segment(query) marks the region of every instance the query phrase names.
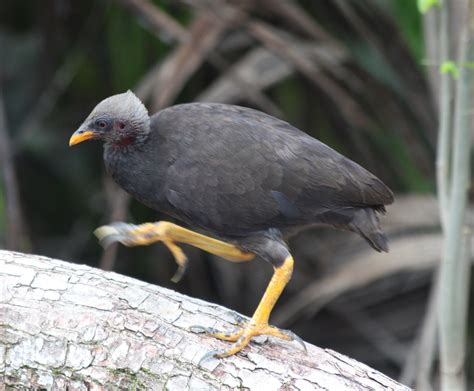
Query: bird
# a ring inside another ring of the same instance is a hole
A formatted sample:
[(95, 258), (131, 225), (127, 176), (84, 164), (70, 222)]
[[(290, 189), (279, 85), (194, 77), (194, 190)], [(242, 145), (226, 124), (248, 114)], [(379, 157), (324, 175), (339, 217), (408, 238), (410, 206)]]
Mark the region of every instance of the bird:
[(324, 225), (359, 234), (375, 251), (388, 252), (388, 241), (377, 216), (386, 212), (385, 206), (394, 202), (393, 193), (380, 179), (353, 161), (287, 122), (251, 108), (217, 103), (184, 103), (165, 108), (150, 116), (145, 106), (133, 92), (129, 90), (102, 100), (70, 138), (70, 146), (89, 140), (101, 140), (104, 144), (104, 159), (106, 170), (119, 186), (144, 205), (169, 216), (188, 227), (165, 221), (139, 224), (115, 223), (100, 227), (94, 232), (105, 246), (116, 241), (128, 246), (146, 245), (160, 241), (169, 248), (179, 267), (174, 279), (178, 280), (186, 269), (187, 259), (179, 244), (189, 244), (233, 262), (248, 262), (258, 257), (273, 265), (273, 275), (252, 317), (235, 331), (230, 332), (196, 326), (191, 330), (233, 343), (226, 349), (209, 352), (206, 357), (225, 358), (240, 352), (254, 336), (267, 335), (302, 343), (301, 339), (289, 330), (283, 330), (269, 324), (270, 313), (293, 274), (294, 261), (286, 241), (290, 236), (314, 226)]

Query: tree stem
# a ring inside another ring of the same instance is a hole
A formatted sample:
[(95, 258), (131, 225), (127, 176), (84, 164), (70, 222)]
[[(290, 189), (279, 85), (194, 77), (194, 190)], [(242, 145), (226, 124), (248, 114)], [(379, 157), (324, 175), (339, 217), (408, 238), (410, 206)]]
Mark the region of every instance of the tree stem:
[(439, 310), (441, 376), (441, 389), (447, 391), (466, 390), (464, 362), (466, 355), (467, 298), (469, 290), (469, 253), (468, 249), (469, 233), (465, 225), (465, 217), (470, 174), (471, 124), (469, 113), (472, 105), (472, 86), (474, 82), (474, 72), (464, 65), (474, 60), (474, 0), (469, 0), (468, 20), (462, 33), (459, 63), (461, 67), (460, 76), (456, 86), (456, 104), (454, 116), (454, 133), (452, 145), (451, 185), (450, 187), (449, 212), (446, 217), (445, 237), (441, 270)]

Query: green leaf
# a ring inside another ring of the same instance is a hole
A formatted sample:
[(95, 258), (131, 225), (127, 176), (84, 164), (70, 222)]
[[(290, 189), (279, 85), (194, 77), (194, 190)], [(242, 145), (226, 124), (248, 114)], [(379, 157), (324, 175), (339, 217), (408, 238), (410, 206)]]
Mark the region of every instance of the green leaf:
[(422, 23), (423, 21), (417, 6), (416, 1), (410, 0), (408, 1), (394, 1), (390, 2), (393, 10), (393, 14), (398, 27), (399, 32), (402, 34), (407, 41), (414, 56), (418, 59), (422, 58), (424, 52), (425, 46), (423, 42)]
[(439, 0), (417, 0), (418, 9), (420, 13), (424, 14), (430, 10), (433, 6), (438, 5), (440, 4)]
[(458, 65), (455, 62), (451, 61), (446, 61), (441, 64), (440, 69), (440, 73), (443, 74), (451, 74), (456, 81), (459, 77), (460, 73)]

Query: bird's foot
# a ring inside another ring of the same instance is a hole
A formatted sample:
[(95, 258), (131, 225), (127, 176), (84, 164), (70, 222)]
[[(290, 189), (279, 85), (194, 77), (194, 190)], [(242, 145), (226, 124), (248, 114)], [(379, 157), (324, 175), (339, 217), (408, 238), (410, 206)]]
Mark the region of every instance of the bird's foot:
[(175, 244), (174, 240), (170, 237), (169, 233), (172, 228), (173, 224), (165, 221), (154, 223), (148, 223), (136, 225), (119, 222), (97, 228), (94, 233), (104, 247), (108, 247), (112, 243), (119, 242), (128, 247), (149, 245), (160, 241), (164, 243), (173, 255), (175, 260), (178, 265), (178, 270), (172, 278), (173, 283), (179, 281), (185, 272), (187, 265), (187, 258), (181, 248)]
[(190, 331), (197, 333), (202, 333), (208, 336), (222, 340), (226, 341), (235, 342), (242, 336), (244, 328), (241, 328), (234, 332), (223, 332), (211, 327), (204, 327), (196, 325), (195, 326), (191, 326)]
[(96, 229), (94, 233), (98, 238), (102, 245), (105, 247), (115, 242), (119, 242), (127, 246), (135, 246), (148, 245), (166, 239), (166, 222), (148, 223), (137, 225), (129, 224), (121, 222), (116, 222), (109, 225), (102, 226)]
[(231, 333), (227, 332), (221, 332), (213, 328), (206, 328), (198, 326), (192, 326), (191, 331), (199, 333), (204, 333), (207, 335), (221, 340), (234, 342), (229, 349), (224, 350), (212, 351), (208, 353), (201, 358), (200, 363), (212, 357), (223, 358), (231, 356), (239, 352), (248, 345), (251, 339), (256, 336), (265, 335), (276, 337), (288, 341), (295, 341), (301, 345), (306, 353), (306, 347), (303, 340), (291, 331), (280, 329), (267, 323), (259, 324), (250, 321), (236, 331)]

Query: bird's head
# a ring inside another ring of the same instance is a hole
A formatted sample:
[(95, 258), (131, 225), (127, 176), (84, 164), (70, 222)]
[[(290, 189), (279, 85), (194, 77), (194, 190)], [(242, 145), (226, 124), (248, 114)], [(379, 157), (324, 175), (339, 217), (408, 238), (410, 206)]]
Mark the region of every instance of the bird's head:
[(150, 129), (150, 120), (147, 109), (136, 95), (129, 90), (125, 93), (114, 95), (105, 99), (98, 104), (79, 128), (71, 137), (69, 143), (70, 146), (77, 144), (90, 139), (98, 139), (110, 144), (123, 145), (127, 145), (132, 143), (139, 139), (143, 139), (148, 133)]

